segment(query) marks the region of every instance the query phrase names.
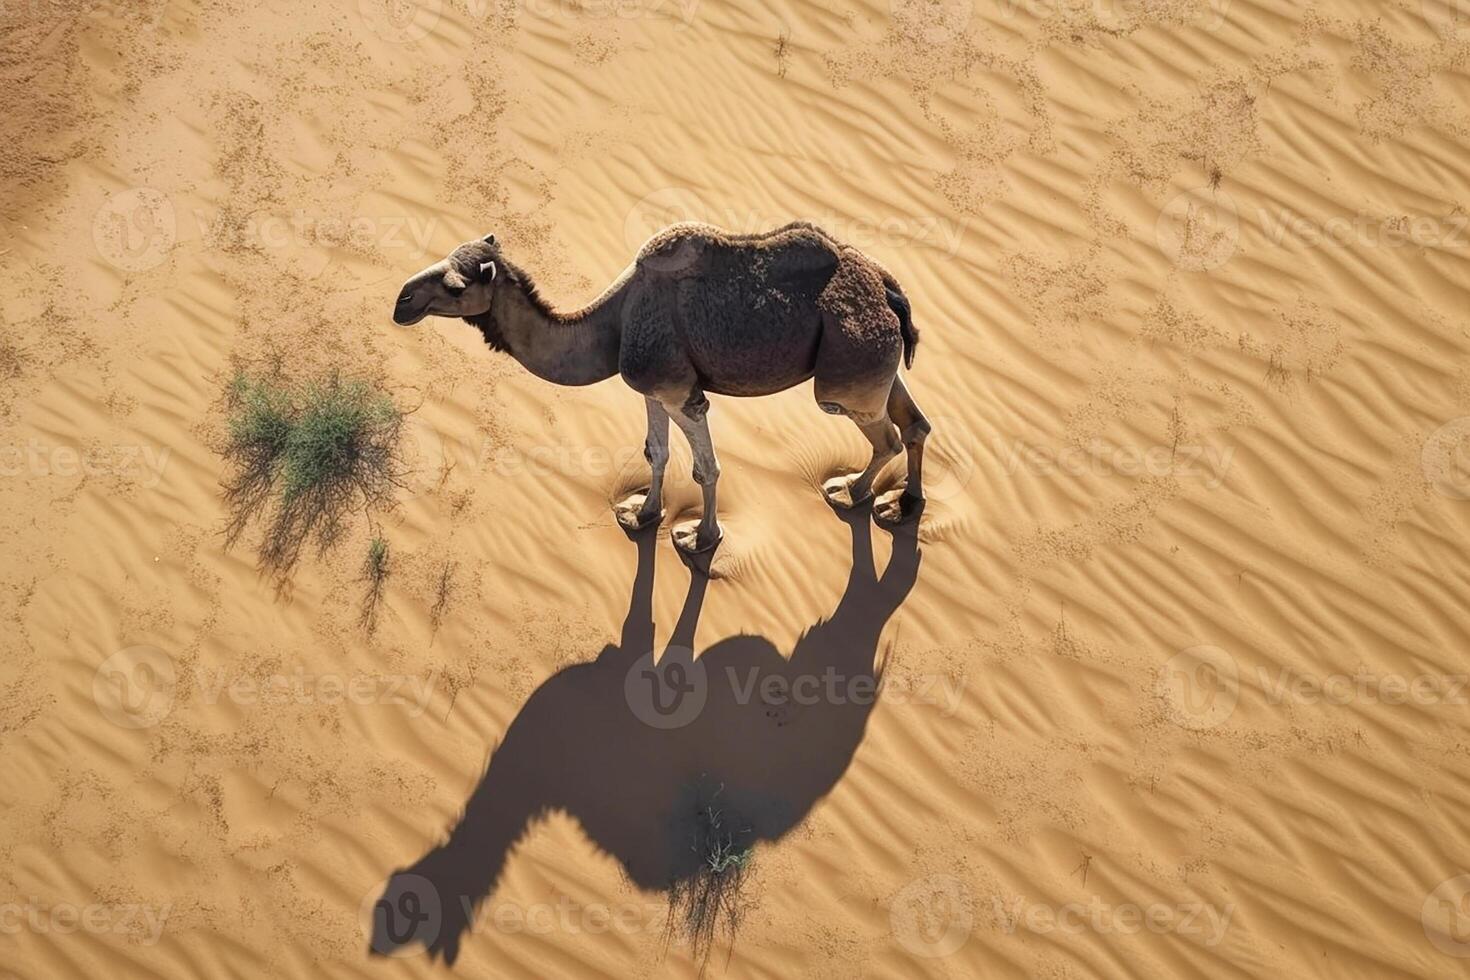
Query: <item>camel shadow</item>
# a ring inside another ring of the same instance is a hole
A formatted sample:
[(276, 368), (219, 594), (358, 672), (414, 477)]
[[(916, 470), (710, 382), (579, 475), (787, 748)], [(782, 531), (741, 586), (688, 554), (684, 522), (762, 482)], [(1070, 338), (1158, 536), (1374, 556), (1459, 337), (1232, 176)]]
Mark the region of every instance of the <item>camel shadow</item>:
[(664, 655), (654, 664), (652, 608), (655, 529), (635, 535), (639, 561), (620, 643), (607, 646), (595, 660), (563, 669), (538, 687), (512, 722), (448, 838), (414, 864), (393, 874), (373, 909), (371, 952), (390, 956), (418, 943), (453, 965), (466, 933), (477, 929), (477, 909), (495, 890), (510, 851), (537, 821), (558, 810), (576, 818), (591, 842), (618, 860), (628, 879), (644, 891), (667, 891), (699, 872), (704, 858), (693, 845), (701, 802), (715, 796), (736, 848), (777, 840), (795, 828), (842, 777), (866, 731), (882, 669), (875, 661), (881, 630), (915, 584), (920, 558), (914, 529), (900, 529), (882, 578), (875, 574), (868, 508), (841, 515), (852, 531), (853, 564), (846, 588), (834, 612), (801, 635), (788, 661), (764, 636), (738, 635), (722, 639), (695, 659), (691, 647), (708, 579), (696, 573)]

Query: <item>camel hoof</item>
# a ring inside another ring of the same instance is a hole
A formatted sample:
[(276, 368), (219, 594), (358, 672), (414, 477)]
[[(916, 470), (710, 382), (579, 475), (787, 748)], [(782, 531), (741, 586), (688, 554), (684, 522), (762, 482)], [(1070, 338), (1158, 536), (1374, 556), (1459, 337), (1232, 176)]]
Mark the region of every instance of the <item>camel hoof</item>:
[(847, 510), (860, 506), (872, 499), (872, 493), (870, 489), (863, 495), (857, 498), (853, 498), (852, 491), (853, 485), (857, 479), (856, 475), (831, 478), (823, 484), (823, 493), (829, 504), (836, 509)]
[(702, 540), (699, 535), (699, 522), (690, 522), (673, 529), (672, 540), (676, 548), (686, 556), (691, 557), (705, 555), (713, 551), (723, 540), (723, 530), (717, 523), (714, 536)]
[(620, 526), (630, 535), (662, 522), (664, 511), (646, 512), (642, 509), (647, 499), (647, 492), (633, 494), (614, 506), (615, 516)]
[(882, 495), (874, 505), (873, 515), (876, 522), (883, 526), (896, 527), (916, 521), (923, 512), (925, 503), (924, 498), (912, 496), (905, 489), (890, 491)]

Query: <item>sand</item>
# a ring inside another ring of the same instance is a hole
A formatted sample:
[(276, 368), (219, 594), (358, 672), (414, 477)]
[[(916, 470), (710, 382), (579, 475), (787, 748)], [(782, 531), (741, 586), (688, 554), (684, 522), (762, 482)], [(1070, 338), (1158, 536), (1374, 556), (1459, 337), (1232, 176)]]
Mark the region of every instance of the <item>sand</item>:
[[(704, 972), (724, 976), (1460, 976), (1470, 954), (1469, 466), (1470, 406), (1470, 17), (1449, 2), (898, 0), (733, 4), (704, 0), (415, 0), (415, 4), (49, 0), (0, 8), (0, 548), (0, 976), (697, 976), (702, 958), (668, 924), (659, 857), (699, 785), (756, 834), (733, 947), (722, 933)], [(610, 504), (644, 480), (641, 401), (616, 379), (578, 390), (542, 384), (457, 321), (395, 329), (388, 316), (399, 283), (462, 241), (493, 231), (554, 302), (572, 308), (598, 295), (655, 227), (689, 217), (748, 232), (806, 217), (874, 255), (906, 286), (922, 336), (909, 386), (936, 425), (928, 454), (931, 500), (915, 539), (835, 517), (817, 487), (867, 458), (859, 432), (815, 408), (809, 384), (764, 400), (713, 399), (725, 539), (706, 582), (678, 561), (668, 528), (699, 509), (686, 446), (676, 437), (664, 528), (641, 546), (616, 527)], [(283, 591), (257, 569), (251, 540), (224, 548), (223, 390), (236, 366), (274, 358), (295, 378), (337, 371), (379, 382), (407, 409), (414, 469), (391, 512), (354, 517), (337, 548), (304, 559)], [(640, 658), (670, 646), (713, 678), (825, 673), (886, 684), (876, 700), (848, 687), (784, 707), (719, 695), (687, 726), (660, 729), (634, 712)], [(478, 883), (468, 917), (444, 894), (434, 940), (371, 955), (374, 907), (396, 870)], [(362, 555), (379, 532), (393, 557), (375, 630), (359, 625)]]

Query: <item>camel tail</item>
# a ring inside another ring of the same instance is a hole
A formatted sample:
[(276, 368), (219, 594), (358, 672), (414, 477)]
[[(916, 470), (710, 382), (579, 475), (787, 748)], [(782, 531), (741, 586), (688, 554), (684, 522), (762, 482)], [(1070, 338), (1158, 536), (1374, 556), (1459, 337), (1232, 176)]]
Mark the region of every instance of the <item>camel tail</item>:
[(910, 302), (898, 286), (897, 282), (885, 275), (885, 288), (888, 304), (899, 319), (903, 348), (904, 368), (912, 369), (915, 351), (919, 341), (919, 333), (912, 321)]

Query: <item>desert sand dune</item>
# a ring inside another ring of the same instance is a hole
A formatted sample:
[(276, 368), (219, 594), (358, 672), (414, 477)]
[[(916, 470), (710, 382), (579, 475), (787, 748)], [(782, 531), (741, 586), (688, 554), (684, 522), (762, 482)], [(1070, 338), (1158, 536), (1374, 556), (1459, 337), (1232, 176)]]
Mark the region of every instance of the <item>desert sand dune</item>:
[[(329, 4), (59, 0), (0, 8), (0, 614), (0, 976), (698, 976), (702, 959), (669, 923), (667, 880), (689, 871), (687, 811), (717, 798), (752, 844), (734, 947), (722, 934), (703, 972), (723, 976), (1461, 976), (1470, 960), (1470, 612), (1470, 421), (1470, 21), (1463, 3), (1246, 0), (831, 0), (738, 4), (701, 0), (350, 0)], [(712, 399), (724, 538), (706, 580), (680, 563), (668, 530), (699, 512), (688, 447), (675, 435), (661, 529), (629, 541), (610, 507), (646, 481), (641, 400), (615, 379), (583, 389), (549, 387), (451, 320), (399, 330), (389, 320), (398, 285), (458, 243), (493, 232), (560, 308), (586, 304), (620, 273), (653, 230), (682, 219), (753, 232), (810, 219), (874, 256), (903, 284), (922, 335), (912, 386), (935, 426), (926, 454), (929, 507), (909, 537), (834, 515), (819, 487), (869, 454), (852, 424), (817, 410), (809, 384), (762, 399)], [(225, 548), (225, 391), (236, 368), (274, 362), (295, 379), (340, 372), (381, 386), (406, 410), (404, 485), (392, 510), (354, 517), (333, 549), (306, 555), (283, 588), (257, 567), (253, 539)], [(790, 680), (828, 667), (886, 684), (875, 704), (834, 698), (780, 711), (733, 692), (725, 667)], [(641, 723), (630, 695), (654, 655), (712, 678), (706, 709), (677, 729)], [(408, 875), (434, 883), (435, 929), (384, 935)], [(360, 625), (363, 557), (376, 534), (393, 550), (375, 630)]]

